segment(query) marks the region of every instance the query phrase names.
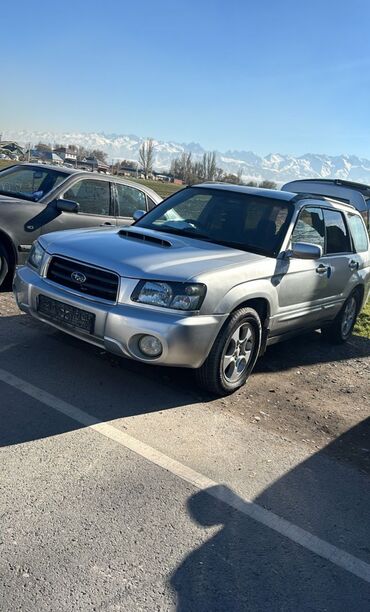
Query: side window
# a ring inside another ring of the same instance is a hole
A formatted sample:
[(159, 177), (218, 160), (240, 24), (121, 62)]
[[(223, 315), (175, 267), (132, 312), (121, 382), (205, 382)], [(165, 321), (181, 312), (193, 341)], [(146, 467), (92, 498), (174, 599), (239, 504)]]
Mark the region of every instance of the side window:
[(351, 246), (348, 231), (342, 213), (338, 211), (324, 209), (324, 215), (326, 231), (326, 254), (347, 253), (351, 251)]
[(147, 195), (148, 206), (149, 210), (154, 209), (156, 205), (154, 201), (148, 196)]
[(79, 212), (97, 215), (110, 215), (110, 185), (108, 181), (102, 181), (90, 179), (83, 179), (75, 184), (63, 194), (64, 199), (76, 201), (79, 205)]
[(117, 183), (116, 184), (118, 199), (118, 213), (120, 217), (132, 217), (135, 211), (140, 210), (147, 211), (146, 201), (146, 197), (144, 193), (138, 189), (128, 186)]
[(325, 232), (323, 215), (323, 211), (319, 208), (310, 207), (308, 208), (304, 208), (300, 213), (292, 234), (292, 245), (298, 242), (302, 242), (312, 244), (319, 246), (324, 250), (325, 242)]
[(356, 252), (360, 252), (367, 251), (369, 247), (367, 233), (361, 218), (356, 215), (349, 215), (348, 218), (349, 226), (353, 241)]

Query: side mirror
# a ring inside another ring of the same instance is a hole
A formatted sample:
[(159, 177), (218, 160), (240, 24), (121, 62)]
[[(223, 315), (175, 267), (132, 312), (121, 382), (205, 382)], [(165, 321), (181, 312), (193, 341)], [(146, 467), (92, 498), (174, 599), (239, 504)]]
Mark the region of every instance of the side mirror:
[(313, 244), (301, 242), (296, 242), (293, 246), (291, 250), (287, 252), (287, 256), (291, 258), (306, 259), (314, 259), (312, 260), (321, 259), (323, 251), (321, 246)]
[(59, 216), (63, 212), (77, 213), (79, 208), (78, 203), (73, 201), (67, 200), (60, 199), (52, 201), (39, 213), (25, 224), (24, 228), (26, 232), (33, 232), (45, 225)]
[(58, 212), (62, 212), (77, 213), (79, 208), (79, 204), (77, 202), (70, 200), (69, 200), (60, 199), (56, 200), (56, 208)]
[(133, 215), (133, 217), (134, 221), (138, 221), (140, 218), (146, 214), (146, 211), (142, 210), (136, 210)]

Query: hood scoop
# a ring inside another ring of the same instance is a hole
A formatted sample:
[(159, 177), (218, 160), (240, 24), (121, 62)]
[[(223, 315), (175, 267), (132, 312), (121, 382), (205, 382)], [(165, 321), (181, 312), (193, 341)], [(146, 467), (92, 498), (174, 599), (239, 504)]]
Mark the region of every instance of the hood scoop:
[(149, 234), (139, 233), (141, 232), (130, 230), (122, 229), (117, 233), (122, 237), (123, 237), (150, 243), (150, 244), (154, 244), (165, 248), (169, 248), (173, 246), (171, 242), (167, 240), (153, 236)]

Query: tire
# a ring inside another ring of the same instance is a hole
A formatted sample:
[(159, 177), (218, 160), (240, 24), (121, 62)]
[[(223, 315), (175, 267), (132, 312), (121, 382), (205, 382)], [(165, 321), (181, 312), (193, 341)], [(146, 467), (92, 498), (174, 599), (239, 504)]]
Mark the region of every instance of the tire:
[(8, 252), (5, 247), (0, 242), (0, 290), (10, 290), (12, 285), (13, 272)]
[(322, 328), (321, 332), (325, 339), (334, 344), (343, 344), (351, 337), (360, 307), (360, 295), (358, 290), (355, 290), (347, 299), (340, 311), (330, 326)]
[(260, 318), (254, 309), (246, 307), (235, 311), (226, 322), (216, 339), (209, 355), (202, 366), (196, 372), (197, 382), (202, 388), (215, 395), (222, 396), (230, 394), (244, 385), (252, 371), (259, 353), (262, 335), (262, 328)]

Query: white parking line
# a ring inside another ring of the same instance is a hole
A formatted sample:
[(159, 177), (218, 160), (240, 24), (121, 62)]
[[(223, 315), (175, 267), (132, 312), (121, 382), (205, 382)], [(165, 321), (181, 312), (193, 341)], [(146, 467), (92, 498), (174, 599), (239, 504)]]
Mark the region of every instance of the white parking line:
[(194, 486), (258, 522), (264, 525), (314, 553), (367, 582), (370, 583), (370, 564), (327, 542), (247, 499), (243, 499), (224, 486), (174, 459), (107, 423), (103, 423), (98, 419), (74, 406), (47, 392), (19, 378), (0, 368), (0, 381), (9, 385), (60, 413), (114, 441), (156, 465), (175, 475), (184, 481)]

